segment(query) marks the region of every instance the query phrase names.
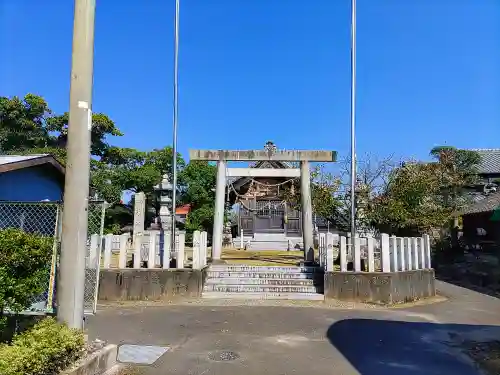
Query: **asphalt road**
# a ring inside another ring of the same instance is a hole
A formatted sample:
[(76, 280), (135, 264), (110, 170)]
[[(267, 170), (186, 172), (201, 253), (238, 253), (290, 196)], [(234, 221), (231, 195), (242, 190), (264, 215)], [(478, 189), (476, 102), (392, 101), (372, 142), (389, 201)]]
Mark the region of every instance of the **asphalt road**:
[[(460, 344), (465, 340), (486, 341), (500, 338), (500, 300), (440, 284), (450, 297), (449, 301), (406, 309), (383, 310), (277, 306), (210, 306), (205, 302), (182, 305), (160, 306), (119, 306), (103, 308), (95, 317), (89, 318), (87, 328), (91, 338), (97, 337), (115, 343), (167, 346), (171, 349), (153, 365), (141, 367), (140, 374), (149, 375), (191, 374), (196, 375), (245, 375), (322, 374), (403, 375), (476, 375), (481, 373), (474, 362), (461, 351)], [(221, 361), (224, 356), (229, 360)]]

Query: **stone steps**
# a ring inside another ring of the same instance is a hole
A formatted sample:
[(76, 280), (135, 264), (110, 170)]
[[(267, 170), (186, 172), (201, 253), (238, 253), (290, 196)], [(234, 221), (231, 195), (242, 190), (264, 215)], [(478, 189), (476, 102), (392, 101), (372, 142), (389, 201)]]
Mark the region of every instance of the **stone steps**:
[(287, 285), (257, 285), (239, 284), (231, 285), (209, 284), (205, 284), (204, 291), (212, 291), (221, 292), (225, 294), (234, 292), (251, 293), (315, 293), (320, 292), (320, 288), (315, 286)]
[(260, 266), (238, 265), (234, 265), (229, 264), (225, 265), (211, 265), (208, 272), (246, 272), (275, 273), (287, 273), (291, 274), (314, 273), (322, 273), (324, 272), (321, 268), (312, 266), (304, 266), (300, 267), (294, 266)]
[(314, 273), (310, 272), (306, 273), (300, 273), (294, 272), (290, 273), (275, 271), (268, 272), (256, 271), (250, 271), (246, 272), (240, 271), (207, 271), (207, 277), (220, 279), (221, 278), (237, 278), (242, 279), (246, 278), (255, 279), (266, 279), (268, 278), (284, 280), (295, 279), (299, 280), (310, 279), (323, 279), (323, 274), (318, 272)]
[[(256, 234), (256, 237), (244, 237), (244, 245), (248, 251), (254, 251), (268, 250), (272, 251), (296, 251), (302, 249), (302, 240), (299, 236), (298, 238), (292, 237), (287, 238), (282, 234)], [(233, 246), (237, 248), (241, 247), (240, 237), (233, 238)]]
[(277, 279), (271, 278), (210, 278), (206, 280), (206, 285), (270, 285), (279, 286), (283, 285), (296, 286), (311, 286), (318, 285), (321, 280), (315, 279), (285, 279), (281, 278)]
[(229, 265), (213, 265), (208, 268), (202, 298), (239, 299), (284, 299), (317, 300), (323, 300), (323, 270), (318, 267), (306, 266), (301, 267), (283, 266), (263, 266)]
[(297, 300), (320, 301), (324, 301), (324, 295), (317, 293), (243, 293), (239, 292), (233, 293), (225, 293), (223, 294), (219, 292), (203, 292), (203, 299), (228, 299), (251, 300)]

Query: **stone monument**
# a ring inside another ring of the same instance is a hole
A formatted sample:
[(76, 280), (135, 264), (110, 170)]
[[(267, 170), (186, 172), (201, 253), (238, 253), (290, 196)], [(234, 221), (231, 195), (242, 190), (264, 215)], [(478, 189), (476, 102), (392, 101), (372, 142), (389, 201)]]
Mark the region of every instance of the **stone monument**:
[(231, 247), (233, 246), (233, 242), (231, 228), (231, 223), (229, 219), (229, 215), (230, 209), (229, 204), (227, 201), (225, 208), (225, 221), (223, 231), (223, 247)]
[(144, 232), (144, 227), (145, 215), (146, 201), (144, 192), (139, 192), (134, 195), (134, 211), (133, 234), (133, 242), (136, 243), (136, 238), (143, 236)]
[(134, 250), (133, 261), (133, 268), (141, 268), (141, 265), (146, 255), (142, 251), (142, 240), (144, 233), (145, 210), (146, 202), (145, 195), (143, 192), (139, 192), (134, 195), (134, 212), (133, 235), (133, 242), (132, 242)]

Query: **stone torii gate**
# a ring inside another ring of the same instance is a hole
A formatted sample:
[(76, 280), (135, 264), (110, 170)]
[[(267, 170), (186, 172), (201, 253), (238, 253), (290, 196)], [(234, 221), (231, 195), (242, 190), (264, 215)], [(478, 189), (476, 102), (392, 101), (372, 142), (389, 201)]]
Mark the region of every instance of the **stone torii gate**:
[[(231, 168), (227, 174), (227, 161), (245, 161), (249, 162), (262, 161), (277, 161), (300, 162), (300, 171), (294, 170), (300, 175), (301, 185), (302, 230), (304, 250), (304, 260), (309, 261), (314, 261), (313, 242), (313, 231), (310, 171), (310, 162), (335, 162), (337, 153), (333, 151), (300, 150), (281, 150), (269, 149), (265, 150), (189, 150), (190, 160), (217, 161), (217, 174), (214, 222), (212, 242), (212, 260), (220, 260), (222, 251), (225, 198), (225, 191), (227, 184), (227, 176), (252, 176), (251, 168)], [(272, 177), (276, 171), (269, 168), (268, 176)], [(265, 171), (259, 170), (260, 175)]]

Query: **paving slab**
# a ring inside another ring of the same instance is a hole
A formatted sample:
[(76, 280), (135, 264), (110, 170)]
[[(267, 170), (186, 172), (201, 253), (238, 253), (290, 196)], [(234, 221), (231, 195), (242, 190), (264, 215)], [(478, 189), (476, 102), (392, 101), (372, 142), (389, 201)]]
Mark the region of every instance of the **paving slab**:
[[(100, 338), (112, 343), (167, 347), (170, 349), (151, 366), (139, 366), (139, 374), (150, 375), (188, 374), (199, 375), (256, 375), (264, 373), (271, 375), (298, 374), (384, 375), (388, 374), (421, 375), (447, 374), (474, 375), (482, 374), (477, 366), (462, 350), (460, 344), (467, 339), (487, 340), (500, 337), (500, 299), (484, 299), (482, 295), (470, 294), (444, 285), (440, 287), (449, 297), (449, 301), (401, 309), (359, 308), (310, 308), (276, 303), (271, 306), (246, 306), (243, 301), (240, 305), (210, 306), (204, 304), (153, 306), (117, 306), (101, 309), (97, 315), (88, 319), (87, 326), (90, 338)], [(476, 309), (472, 318), (466, 316)], [(465, 314), (459, 307), (466, 307)], [(488, 304), (484, 309), (480, 303)]]

